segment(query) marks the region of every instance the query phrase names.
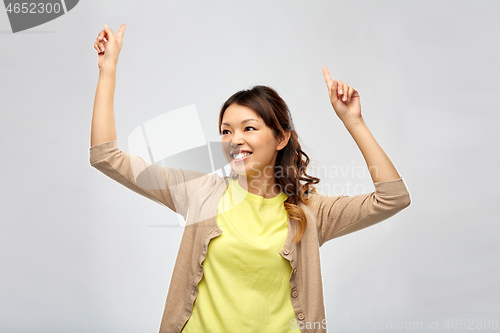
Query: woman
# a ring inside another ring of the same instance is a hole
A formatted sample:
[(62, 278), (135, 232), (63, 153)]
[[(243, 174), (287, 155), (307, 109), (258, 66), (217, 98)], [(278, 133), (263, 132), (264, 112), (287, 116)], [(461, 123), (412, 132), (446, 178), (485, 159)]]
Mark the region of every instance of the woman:
[[(165, 206), (184, 217), (186, 222), (167, 296), (160, 332), (326, 332), (327, 323), (325, 318), (319, 249), (326, 241), (370, 226), (391, 217), (410, 204), (410, 196), (403, 180), (388, 157), (371, 134), (361, 115), (360, 96), (354, 88), (341, 81), (332, 80), (326, 67), (323, 72), (332, 106), (362, 152), (374, 183), (375, 192), (353, 196), (331, 196), (318, 194), (314, 186), (320, 179), (306, 175), (309, 158), (302, 150), (286, 104), (273, 89), (263, 86), (237, 92), (224, 103), (219, 116), (219, 128), (224, 151), (232, 168), (231, 175), (227, 177), (176, 168), (161, 167), (120, 150), (117, 143), (114, 120), (113, 101), (116, 67), (125, 29), (123, 24), (116, 35), (105, 25), (93, 45), (98, 53), (99, 78), (92, 119), (90, 162), (92, 166), (133, 191)], [(137, 182), (138, 169), (149, 184)]]

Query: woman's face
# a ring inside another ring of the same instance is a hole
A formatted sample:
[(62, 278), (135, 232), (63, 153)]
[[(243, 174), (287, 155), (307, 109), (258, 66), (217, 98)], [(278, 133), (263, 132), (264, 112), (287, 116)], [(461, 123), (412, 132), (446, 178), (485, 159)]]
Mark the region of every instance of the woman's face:
[[(225, 155), (235, 172), (241, 175), (260, 177), (263, 173), (274, 178), (274, 168), (276, 159), (278, 152), (279, 142), (274, 136), (271, 128), (267, 127), (261, 117), (251, 108), (232, 103), (225, 111), (222, 122), (221, 128), (222, 136), (221, 141), (228, 144), (223, 146)], [(240, 150), (244, 152), (251, 152), (249, 156), (238, 156), (235, 160), (231, 153), (234, 151), (239, 152)]]

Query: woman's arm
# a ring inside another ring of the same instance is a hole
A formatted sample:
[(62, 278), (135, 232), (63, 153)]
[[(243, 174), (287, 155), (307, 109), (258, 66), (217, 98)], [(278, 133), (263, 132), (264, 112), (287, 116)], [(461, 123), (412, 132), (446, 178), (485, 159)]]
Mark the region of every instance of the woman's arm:
[(365, 160), (373, 182), (380, 182), (399, 179), (401, 178), (395, 167), (387, 155), (378, 143), (368, 128), (362, 117), (354, 121), (346, 122), (344, 124), (358, 146)]
[(356, 142), (364, 157), (374, 183), (375, 191), (371, 193), (348, 196), (343, 195), (337, 196), (315, 196), (312, 200), (316, 217), (320, 246), (331, 239), (355, 232), (383, 221), (393, 216), (410, 205), (411, 199), (406, 185), (389, 158), (377, 142), (369, 130), (362, 117), (355, 121), (344, 122), (345, 126)]
[(362, 117), (360, 99), (359, 93), (352, 87), (340, 80), (334, 80), (332, 79), (326, 66), (325, 65), (323, 72), (329, 93), (331, 103), (338, 116), (342, 121), (360, 149), (364, 157), (374, 183), (399, 179), (401, 178), (394, 165), (375, 139), (369, 130)]
[(114, 94), (116, 78), (116, 67), (110, 66), (107, 68), (100, 68), (93, 110), (91, 126), (91, 139), (90, 143), (91, 147), (104, 142), (115, 140), (117, 139), (115, 126), (114, 107)]
[(361, 115), (360, 95), (356, 90), (340, 80), (332, 80), (326, 67), (324, 67), (323, 72), (328, 89), (331, 103), (336, 113), (342, 121), (362, 152), (374, 183), (375, 192), (353, 196), (339, 195), (335, 196), (325, 195), (312, 196), (311, 204), (312, 210), (316, 215), (316, 221), (320, 246), (329, 240), (363, 229), (387, 219), (409, 206), (411, 202), (410, 194), (403, 180), (390, 160), (373, 136), (366, 125)]
[(94, 104), (91, 125), (91, 136), (90, 143), (91, 147), (101, 143), (117, 139), (115, 126), (114, 109), (114, 96), (116, 77), (116, 70), (120, 51), (122, 46), (123, 36), (125, 30), (125, 26), (123, 23), (115, 36), (110, 28), (104, 25), (104, 29), (98, 34), (94, 47), (98, 53), (98, 59), (99, 75)]
[[(93, 46), (98, 53), (99, 78), (97, 86), (91, 125), (91, 141), (89, 151), (89, 159), (91, 166), (122, 185), (140, 195), (166, 206), (186, 219), (189, 208), (190, 199), (197, 191), (206, 186), (214, 185), (216, 181), (216, 176), (190, 170), (160, 166), (139, 156), (135, 156), (120, 149), (118, 144), (116, 135), (113, 103), (116, 78), (116, 70), (119, 52), (121, 48), (125, 27), (123, 23), (115, 37), (113, 31), (105, 25), (104, 30), (100, 32)], [(191, 216), (190, 223), (203, 222)], [(195, 215), (204, 218), (207, 216)]]

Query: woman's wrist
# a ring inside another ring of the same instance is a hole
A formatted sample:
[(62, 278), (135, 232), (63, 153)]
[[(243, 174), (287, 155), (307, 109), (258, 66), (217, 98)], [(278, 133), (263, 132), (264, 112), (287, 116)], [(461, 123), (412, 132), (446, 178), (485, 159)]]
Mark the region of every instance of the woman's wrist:
[(355, 128), (361, 125), (365, 125), (363, 117), (362, 116), (360, 117), (354, 118), (343, 121), (345, 127), (349, 130), (353, 128)]
[(99, 69), (99, 74), (116, 74), (116, 65), (105, 65), (103, 64)]

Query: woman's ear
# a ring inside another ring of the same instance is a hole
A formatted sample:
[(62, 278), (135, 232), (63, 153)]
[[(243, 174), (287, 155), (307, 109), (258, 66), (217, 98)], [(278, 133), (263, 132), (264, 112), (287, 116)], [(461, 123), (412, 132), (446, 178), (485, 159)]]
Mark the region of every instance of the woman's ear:
[(281, 136), (279, 142), (278, 150), (280, 150), (287, 146), (289, 140), (291, 135), (291, 131), (290, 130), (286, 130), (285, 133), (285, 137)]

